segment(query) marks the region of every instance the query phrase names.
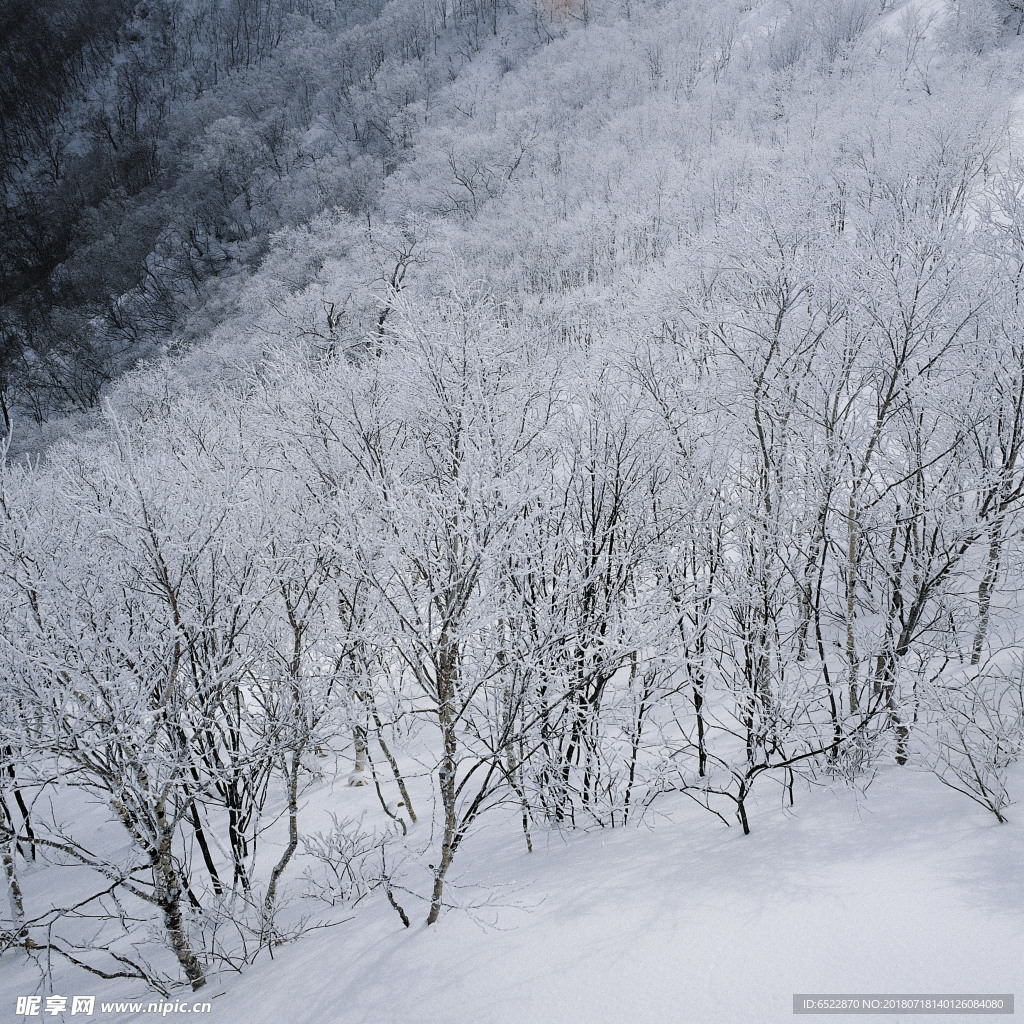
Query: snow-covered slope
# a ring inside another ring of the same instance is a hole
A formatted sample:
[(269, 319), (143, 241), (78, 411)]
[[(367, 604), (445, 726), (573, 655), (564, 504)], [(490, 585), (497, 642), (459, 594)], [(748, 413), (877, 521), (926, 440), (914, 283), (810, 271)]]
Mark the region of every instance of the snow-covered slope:
[[(467, 1022), (788, 1021), (794, 993), (1012, 993), (1021, 979), (1020, 770), (1023, 752), (1024, 378), (1020, 172), (1006, 127), (1020, 75), (1009, 27), (923, 18), (927, 6), (854, 0), (603, 2), (552, 11), (481, 4), (462, 19), (471, 48), (382, 64), (368, 77), (355, 136), (393, 135), (402, 159), (356, 160), (374, 199), (366, 208), (320, 188), (331, 119), (304, 130), (307, 184), (330, 201), (267, 227), (262, 257), (206, 280), (187, 329), (159, 364), (121, 377), (99, 414), (44, 428), (49, 463), (0, 466), (0, 847), (11, 895), (0, 962), (0, 1005), (13, 1014), (22, 998), (95, 993), (103, 1019), (143, 1021), (153, 996), (134, 981), (79, 973), (73, 955), (108, 973), (120, 965), (188, 1004), (210, 1000), (212, 1021)], [(336, 814), (359, 851), (345, 892), (329, 907), (309, 849)], [(334, 111), (335, 67), (324, 65), (323, 110)], [(258, 165), (291, 200), (296, 181)], [(386, 126), (368, 101), (395, 102)], [(979, 801), (943, 789), (929, 767)], [(407, 931), (385, 895), (409, 912)]]
[[(1016, 822), (1002, 826), (926, 775), (894, 768), (875, 779), (867, 796), (848, 789), (802, 795), (791, 812), (769, 793), (756, 810), (752, 835), (724, 826), (680, 797), (656, 806), (648, 822), (637, 828), (563, 836), (555, 832), (538, 835), (531, 855), (508, 829), (475, 836), (471, 872), (461, 875), (456, 899), (462, 906), (428, 929), (419, 914), (407, 931), (383, 901), (358, 906), (335, 928), (308, 934), (243, 975), (222, 975), (194, 998), (211, 1000), (210, 1024), (547, 1024), (663, 1024), (782, 1024), (792, 1019), (793, 994), (1023, 993), (1020, 947), (1024, 923), (1024, 835)], [(128, 985), (83, 980), (79, 986), (110, 1000), (156, 999)], [(16, 996), (27, 988), (27, 972), (5, 973), (0, 1003), (11, 1020)], [(147, 1013), (102, 1014), (110, 1024), (145, 1021)], [(363, 797), (340, 789), (333, 797), (343, 806)], [(871, 1016), (882, 1024), (911, 1020), (904, 1014)]]

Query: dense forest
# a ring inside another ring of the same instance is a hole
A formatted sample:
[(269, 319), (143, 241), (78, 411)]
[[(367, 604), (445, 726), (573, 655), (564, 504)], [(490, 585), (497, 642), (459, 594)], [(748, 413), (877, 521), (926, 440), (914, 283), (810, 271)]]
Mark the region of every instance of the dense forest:
[[(1002, 0), (759, 0), (142, 0), (83, 4), (11, 0), (0, 15), (0, 439), (0, 846), (11, 905), (1, 924), (3, 959), (135, 980), (166, 994), (251, 963), (307, 929), (309, 903), (337, 909), (384, 900), (398, 925), (438, 921), (478, 830), (494, 825), (527, 850), (540, 832), (630, 828), (672, 793), (693, 799), (722, 827), (757, 830), (751, 795), (773, 787), (790, 806), (810, 787), (866, 787), (882, 766), (926, 770), (1003, 823), (1016, 796), (1008, 774), (1024, 748), (1024, 656), (1017, 598), (1024, 569), (1024, 185), (1020, 124), (1022, 3)], [(308, 811), (306, 797), (330, 778), (373, 793), (374, 812)]]
[(4, 122), (0, 161), (4, 214), (0, 260), (0, 307), (3, 319), (2, 406), (6, 424), (15, 405), (40, 422), (60, 409), (94, 407), (105, 385), (140, 360), (209, 329), (203, 307), (264, 261), (276, 231), (302, 225), (322, 211), (342, 209), (360, 219), (377, 212), (381, 186), (412, 148), (412, 129), (428, 112), (432, 96), (480, 50), (484, 36), (497, 32), (499, 7), (494, 3), (382, 4), (291, 2), (183, 3), (167, 0), (138, 5), (119, 1), (94, 5), (13, 3), (5, 12), (0, 90)]

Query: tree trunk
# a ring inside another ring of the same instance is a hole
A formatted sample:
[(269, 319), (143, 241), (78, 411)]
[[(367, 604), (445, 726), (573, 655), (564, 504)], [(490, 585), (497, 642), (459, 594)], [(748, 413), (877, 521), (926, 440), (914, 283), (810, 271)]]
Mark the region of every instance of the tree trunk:
[(426, 922), (429, 926), (438, 920), (443, 897), (444, 881), (458, 843), (458, 824), (456, 810), (456, 788), (457, 744), (455, 726), (455, 674), (457, 670), (457, 654), (454, 643), (442, 635), (437, 670), (438, 674), (437, 683), (439, 702), (438, 711), (444, 746), (439, 779), (444, 819), (441, 859), (436, 867), (430, 909)]
[(203, 967), (190, 946), (181, 910), (182, 886), (173, 858), (172, 849), (173, 828), (167, 820), (162, 798), (157, 803), (155, 813), (159, 842), (155, 850), (153, 867), (156, 885), (157, 902), (161, 909), (171, 948), (183, 969), (194, 992), (206, 984)]
[(5, 825), (0, 832), (0, 844), (3, 850), (2, 855), (4, 870), (8, 885), (12, 921), (15, 927), (15, 938), (28, 947), (29, 940), (25, 922), (24, 901), (16, 870), (14, 851), (16, 839), (14, 831)]
[(367, 757), (367, 735), (366, 728), (361, 724), (356, 724), (353, 729), (354, 749), (354, 769), (347, 783), (351, 786), (363, 786), (367, 784), (365, 776)]
[(859, 687), (854, 624), (856, 609), (857, 559), (857, 532), (855, 522), (856, 511), (854, 495), (851, 495), (849, 506), (847, 566), (846, 591), (846, 652), (849, 669), (849, 708), (852, 715), (859, 711)]
[(987, 639), (990, 615), (991, 599), (999, 573), (1002, 543), (1002, 521), (998, 517), (991, 527), (989, 548), (984, 576), (979, 584), (978, 593), (979, 618), (972, 649), (971, 665), (976, 666), (980, 664), (982, 652)]
[(276, 898), (278, 882), (288, 865), (298, 846), (298, 804), (297, 799), (299, 767), (299, 755), (294, 753), (290, 770), (286, 758), (283, 762), (288, 792), (289, 840), (284, 852), (273, 870), (265, 899), (265, 908), (268, 914), (272, 912)]
[(388, 762), (397, 785), (402, 796), (405, 808), (412, 823), (416, 823), (417, 819), (404, 779), (399, 769), (398, 764), (383, 736), (383, 725), (375, 707), (372, 712), (376, 731), (377, 741)]

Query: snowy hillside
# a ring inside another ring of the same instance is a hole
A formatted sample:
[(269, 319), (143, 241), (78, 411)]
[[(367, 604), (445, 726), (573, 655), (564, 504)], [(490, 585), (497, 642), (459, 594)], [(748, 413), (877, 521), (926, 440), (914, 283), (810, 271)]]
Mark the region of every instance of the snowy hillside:
[[(332, 930), (311, 933), (243, 976), (227, 973), (197, 996), (178, 994), (189, 1006), (200, 995), (213, 1006), (203, 1019), (228, 1024), (302, 1020), (359, 1024), (533, 1024), (538, 1021), (657, 1024), (666, 1020), (772, 1024), (791, 1020), (794, 993), (1020, 993), (1024, 976), (1019, 953), (1023, 912), (1020, 826), (1001, 827), (981, 811), (966, 813), (958, 798), (926, 776), (886, 771), (865, 794), (816, 792), (788, 812), (774, 798), (764, 801), (757, 830), (748, 838), (676, 803), (638, 829), (604, 831), (568, 837), (551, 831), (537, 837), (534, 854), (498, 831), (475, 838), (474, 868), (461, 879), (455, 908), (433, 929), (418, 923), (408, 932), (385, 903), (322, 917), (351, 921)], [(143, 987), (62, 973), (54, 992), (87, 991), (110, 1003), (164, 1001)], [(35, 971), (7, 969), (0, 999), (11, 1005), (38, 985)], [(334, 788), (318, 794), (319, 801), (339, 809), (358, 803), (357, 791)], [(144, 1020), (147, 1015), (110, 1009), (99, 1018), (117, 1024)], [(887, 1024), (919, 1018), (883, 1013), (869, 1018)]]
[(4, 221), (0, 251), (0, 848), (7, 898), (0, 919), (0, 1008), (13, 1019), (134, 1021), (189, 1012), (235, 1022), (776, 1022), (792, 1017), (794, 994), (1010, 996), (1021, 986), (1024, 699), (1024, 174), (1021, 154), (1024, 8), (1015, 0), (557, 0), (316, 0), (168, 0), (78, 8), (17, 2), (3, 15)]

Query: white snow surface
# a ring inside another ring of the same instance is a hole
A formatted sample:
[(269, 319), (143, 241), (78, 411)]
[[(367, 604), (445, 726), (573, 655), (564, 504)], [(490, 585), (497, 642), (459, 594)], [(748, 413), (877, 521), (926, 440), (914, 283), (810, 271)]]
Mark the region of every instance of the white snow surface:
[[(456, 905), (429, 929), (419, 900), (403, 897), (414, 923), (407, 931), (379, 895), (337, 916), (344, 924), (308, 934), (240, 974), (221, 975), (190, 999), (212, 999), (211, 1024), (641, 1024), (742, 1024), (825, 1019), (792, 1015), (793, 993), (1014, 993), (1024, 998), (1024, 867), (1021, 827), (1014, 821), (1003, 826), (925, 773), (892, 767), (875, 779), (866, 795), (853, 789), (798, 791), (792, 811), (769, 786), (753, 806), (752, 834), (746, 837), (680, 796), (665, 796), (641, 826), (585, 833), (541, 832), (528, 855), (521, 836), (503, 820), (472, 838), (456, 862)], [(63, 1017), (15, 1018), (15, 998), (33, 989), (33, 974), (8, 955), (0, 965), (0, 1000), (5, 1020), (55, 1020)], [(128, 985), (58, 972), (53, 991), (93, 991), (103, 1000), (158, 999)], [(93, 1018), (114, 1024), (152, 1019), (154, 1014), (99, 1013)], [(874, 1015), (864, 1019), (880, 1022), (988, 1018)], [(334, 787), (336, 801), (362, 802), (368, 793)]]

